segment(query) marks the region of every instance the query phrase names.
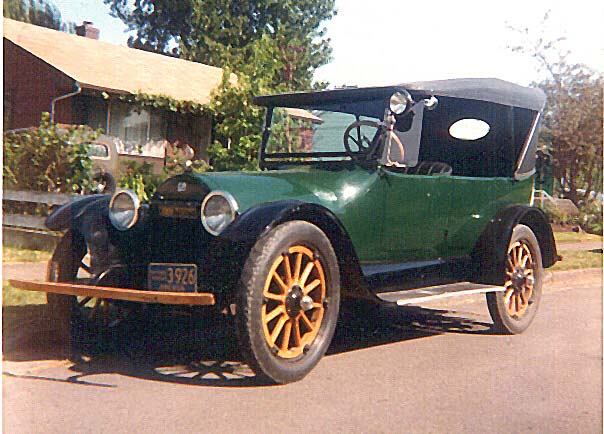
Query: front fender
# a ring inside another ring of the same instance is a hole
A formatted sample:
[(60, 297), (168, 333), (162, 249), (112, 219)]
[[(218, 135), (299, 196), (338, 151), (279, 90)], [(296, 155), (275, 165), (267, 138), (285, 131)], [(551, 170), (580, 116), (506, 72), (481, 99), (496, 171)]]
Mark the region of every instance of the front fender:
[(239, 245), (245, 245), (251, 248), (256, 241), (280, 224), (294, 220), (302, 220), (310, 222), (320, 228), (329, 239), (336, 254), (341, 272), (341, 286), (344, 294), (353, 297), (374, 299), (365, 286), (358, 258), (348, 233), (335, 214), (327, 208), (317, 204), (293, 200), (285, 200), (254, 205), (236, 219), (219, 237)]
[(503, 284), (503, 279), (505, 268), (505, 262), (509, 243), (514, 227), (520, 223), (531, 228), (537, 239), (541, 250), (543, 266), (547, 268), (555, 264), (558, 259), (556, 246), (551, 227), (545, 214), (541, 209), (524, 205), (515, 205), (503, 209), (491, 220), (477, 242), (472, 255), (474, 263), (478, 264), (476, 272), (475, 280), (483, 283), (499, 285)]
[(45, 223), (47, 228), (54, 231), (58, 231), (68, 229), (80, 229), (82, 217), (87, 214), (104, 215), (108, 215), (108, 207), (111, 199), (111, 195), (93, 195), (81, 198), (63, 205), (53, 212), (46, 218)]

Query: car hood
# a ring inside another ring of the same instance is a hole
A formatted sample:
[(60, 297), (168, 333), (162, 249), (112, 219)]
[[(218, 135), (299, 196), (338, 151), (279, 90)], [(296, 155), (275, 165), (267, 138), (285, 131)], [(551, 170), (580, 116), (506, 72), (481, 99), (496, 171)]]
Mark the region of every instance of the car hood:
[[(237, 172), (187, 173), (171, 179), (164, 185), (172, 185), (171, 192), (168, 198), (175, 199), (179, 198), (186, 199), (200, 198), (211, 191), (224, 191), (230, 193), (237, 201), (240, 214), (255, 204), (284, 200), (298, 200), (311, 203), (317, 203), (333, 210), (341, 207), (359, 195), (367, 193), (371, 188), (377, 177), (375, 171), (353, 165), (329, 169), (310, 167), (301, 167), (284, 170), (261, 171), (255, 172)], [(179, 182), (191, 184), (187, 192), (175, 193), (174, 188)], [(160, 200), (167, 191), (166, 186), (158, 190)]]

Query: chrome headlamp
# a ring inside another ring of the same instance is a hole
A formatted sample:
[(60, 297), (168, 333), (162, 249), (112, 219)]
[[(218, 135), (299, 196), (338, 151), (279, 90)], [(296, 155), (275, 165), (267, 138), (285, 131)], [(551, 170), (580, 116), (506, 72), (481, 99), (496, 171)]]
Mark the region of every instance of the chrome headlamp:
[(123, 189), (115, 192), (109, 204), (109, 217), (111, 222), (115, 228), (122, 231), (133, 227), (137, 221), (139, 216), (140, 201), (136, 194), (132, 191), (127, 189)]
[(213, 191), (207, 195), (202, 203), (201, 210), (201, 220), (204, 227), (209, 233), (215, 236), (219, 235), (235, 218), (238, 208), (237, 202), (232, 195), (226, 192), (218, 191)]

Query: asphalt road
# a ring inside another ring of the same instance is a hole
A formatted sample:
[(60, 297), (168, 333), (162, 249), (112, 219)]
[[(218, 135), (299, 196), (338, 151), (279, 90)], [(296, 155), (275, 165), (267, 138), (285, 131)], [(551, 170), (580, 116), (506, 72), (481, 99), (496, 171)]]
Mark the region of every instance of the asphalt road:
[[(439, 432), (456, 433), (563, 432), (602, 433), (602, 270), (558, 272), (547, 286), (537, 318), (527, 333), (516, 336), (493, 336), (483, 296), (455, 299), (423, 306), (382, 310), (377, 318), (359, 320), (340, 328), (328, 354), (311, 374), (300, 382), (284, 386), (259, 385), (251, 371), (237, 362), (235, 344), (208, 324), (203, 327), (185, 320), (167, 327), (153, 326), (132, 335), (109, 353), (79, 363), (46, 359), (58, 356), (44, 344), (44, 333), (33, 333), (26, 348), (17, 348), (14, 341), (4, 340), (3, 389), (3, 427), (5, 433), (190, 432), (246, 433), (251, 432)], [(5, 321), (18, 319), (21, 311), (5, 311)]]

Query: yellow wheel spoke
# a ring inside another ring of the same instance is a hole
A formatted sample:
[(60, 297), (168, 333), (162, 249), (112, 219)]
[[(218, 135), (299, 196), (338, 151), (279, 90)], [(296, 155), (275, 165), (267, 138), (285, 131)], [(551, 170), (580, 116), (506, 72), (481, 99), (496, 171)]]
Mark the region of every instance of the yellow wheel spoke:
[(313, 331), (314, 329), (313, 325), (304, 312), (302, 312), (301, 315), (301, 317), (306, 326), (311, 330), (309, 331)]
[(313, 281), (308, 285), (306, 285), (303, 289), (304, 296), (305, 295), (307, 295), (320, 285), (321, 283), (320, 279), (317, 279)]
[(525, 291), (522, 291), (519, 293), (519, 297), (522, 305), (524, 306), (528, 301), (526, 297)]
[(322, 309), (323, 308), (323, 304), (322, 303), (314, 302), (312, 306), (317, 309), (320, 308)]
[(283, 259), (285, 266), (285, 270), (286, 276), (285, 274), (286, 283), (291, 286), (292, 279), (292, 275), (291, 266), (289, 258), (289, 255), (285, 254), (283, 255)]
[(285, 313), (285, 308), (281, 305), (274, 309), (269, 313), (266, 314), (265, 319), (265, 323), (268, 323), (279, 315)]
[(275, 272), (272, 277), (277, 283), (283, 292), (285, 295), (289, 289), (289, 288), (277, 273)]
[(301, 342), (300, 330), (299, 317), (298, 317), (293, 320), (293, 327), (294, 345), (296, 346), (300, 346)]
[(272, 344), (276, 344), (275, 343), (282, 330), (284, 326), (287, 321), (287, 317), (284, 315), (279, 318), (279, 319), (271, 335), (271, 340)]
[(268, 292), (266, 292), (262, 295), (268, 299), (278, 301), (283, 302), (285, 298), (285, 295), (283, 294), (276, 294)]
[(294, 271), (294, 276), (293, 278), (295, 282), (299, 282), (301, 269), (302, 263), (303, 254), (304, 253), (300, 252), (297, 254)]
[(302, 275), (300, 278), (300, 283), (302, 286), (306, 284), (306, 280), (307, 280), (315, 265), (314, 262), (309, 262), (306, 266)]
[(512, 295), (514, 294), (514, 290), (510, 288), (505, 292), (504, 299), (504, 303), (505, 305), (509, 305), (512, 306), (509, 303)]
[(292, 321), (291, 319), (286, 322), (285, 326), (284, 333), (281, 345), (281, 350), (286, 351), (289, 349), (289, 343), (291, 334), (292, 326)]
[(508, 255), (507, 259), (508, 265), (511, 271), (513, 271), (514, 267), (514, 265), (511, 258), (510, 259), (510, 255)]

